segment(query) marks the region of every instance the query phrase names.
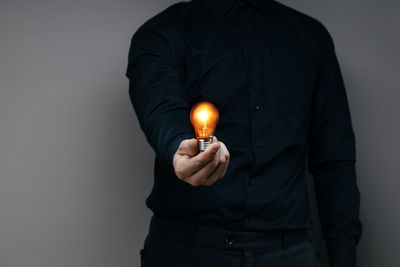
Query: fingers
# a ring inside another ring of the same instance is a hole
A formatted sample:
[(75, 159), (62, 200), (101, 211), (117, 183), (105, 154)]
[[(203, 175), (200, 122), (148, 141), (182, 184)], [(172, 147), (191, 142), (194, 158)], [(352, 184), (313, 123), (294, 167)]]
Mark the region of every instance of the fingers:
[[(218, 153), (220, 145), (217, 143), (213, 143), (204, 151), (192, 157), (186, 157), (180, 160), (178, 164), (176, 164), (175, 171), (178, 178), (185, 180), (190, 177), (199, 170), (206, 166), (209, 162), (213, 160), (215, 155)], [(188, 155), (180, 154), (183, 156), (187, 156)], [(206, 170), (210, 168), (209, 166)], [(181, 149), (184, 151), (184, 148)], [(217, 149), (216, 151), (213, 149)], [(196, 144), (197, 146), (197, 139)]]
[(189, 159), (188, 159), (187, 163), (190, 167), (190, 171), (191, 171), (190, 175), (196, 172), (205, 166), (212, 160), (214, 159), (215, 155), (219, 152), (220, 148), (220, 146), (219, 142), (214, 142), (204, 151)]
[(205, 182), (206, 185), (210, 185), (214, 183), (216, 181), (224, 176), (226, 172), (229, 162), (230, 156), (229, 152), (223, 142), (220, 142), (221, 147), (221, 151), (219, 160), (219, 164), (217, 168), (208, 176)]
[(202, 179), (204, 180), (203, 183), (205, 185), (211, 185), (217, 180), (220, 178), (220, 174), (225, 165), (224, 163), (219, 163), (217, 167), (208, 175), (209, 176)]
[[(205, 184), (207, 177), (219, 166), (219, 162), (221, 151), (221, 149), (218, 149), (218, 150), (206, 164), (196, 171), (192, 173), (188, 179), (187, 180), (188, 182), (194, 185), (198, 185)], [(204, 152), (211, 148), (210, 147), (205, 150)]]
[(192, 138), (190, 139), (186, 139), (182, 141), (178, 149), (178, 153), (185, 155), (193, 156), (197, 154), (198, 154), (199, 150), (198, 149), (198, 142), (196, 138)]
[[(216, 137), (214, 137), (213, 142), (205, 151), (198, 153), (198, 142), (196, 138), (189, 139), (185, 140), (181, 143), (179, 151), (180, 153), (179, 164), (176, 164), (175, 169), (176, 175), (181, 179), (195, 186), (202, 185), (211, 185), (217, 180), (225, 175), (230, 159), (230, 155), (228, 150), (223, 142), (218, 141)], [(195, 156), (189, 156), (189, 154), (195, 154)]]
[(221, 143), (221, 147), (224, 153), (223, 152), (226, 161), (224, 165), (224, 167), (221, 172), (220, 174), (220, 178), (221, 178), (225, 175), (227, 168), (229, 164), (230, 158), (230, 154), (226, 146), (223, 142), (219, 142)]

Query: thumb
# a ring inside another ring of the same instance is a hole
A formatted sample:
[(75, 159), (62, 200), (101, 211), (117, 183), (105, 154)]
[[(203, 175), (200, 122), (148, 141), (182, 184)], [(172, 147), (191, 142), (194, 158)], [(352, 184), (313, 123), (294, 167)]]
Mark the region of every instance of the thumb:
[(186, 154), (192, 156), (193, 156), (199, 153), (198, 148), (198, 140), (195, 138), (190, 138), (192, 139), (187, 139), (186, 149), (184, 149), (184, 154)]

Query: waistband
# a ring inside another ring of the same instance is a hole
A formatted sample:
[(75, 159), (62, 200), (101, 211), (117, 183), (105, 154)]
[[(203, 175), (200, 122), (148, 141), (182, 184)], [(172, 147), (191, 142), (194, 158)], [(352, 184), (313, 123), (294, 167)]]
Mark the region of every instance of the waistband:
[(189, 245), (193, 244), (210, 246), (212, 247), (230, 249), (273, 249), (286, 248), (289, 246), (298, 244), (303, 242), (309, 238), (306, 229), (282, 229), (262, 231), (235, 231), (208, 227), (199, 225), (191, 224), (154, 215), (151, 218), (148, 237), (159, 237), (173, 242), (177, 241)]

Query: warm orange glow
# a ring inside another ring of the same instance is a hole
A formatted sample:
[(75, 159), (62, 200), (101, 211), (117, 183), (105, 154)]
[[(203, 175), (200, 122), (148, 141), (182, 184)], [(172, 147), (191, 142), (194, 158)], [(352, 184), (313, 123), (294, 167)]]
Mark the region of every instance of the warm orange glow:
[(209, 102), (204, 101), (196, 104), (191, 110), (190, 115), (190, 119), (192, 123), (195, 130), (196, 136), (198, 138), (208, 138), (214, 136), (214, 131), (218, 122), (219, 118), (219, 113), (217, 109), (213, 104)]

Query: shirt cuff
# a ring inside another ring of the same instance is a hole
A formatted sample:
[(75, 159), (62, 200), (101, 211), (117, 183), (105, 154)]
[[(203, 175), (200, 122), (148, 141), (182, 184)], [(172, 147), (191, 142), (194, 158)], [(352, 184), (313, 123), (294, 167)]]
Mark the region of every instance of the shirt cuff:
[(327, 241), (327, 248), (331, 267), (356, 267), (356, 243), (354, 239), (344, 240), (332, 239)]

